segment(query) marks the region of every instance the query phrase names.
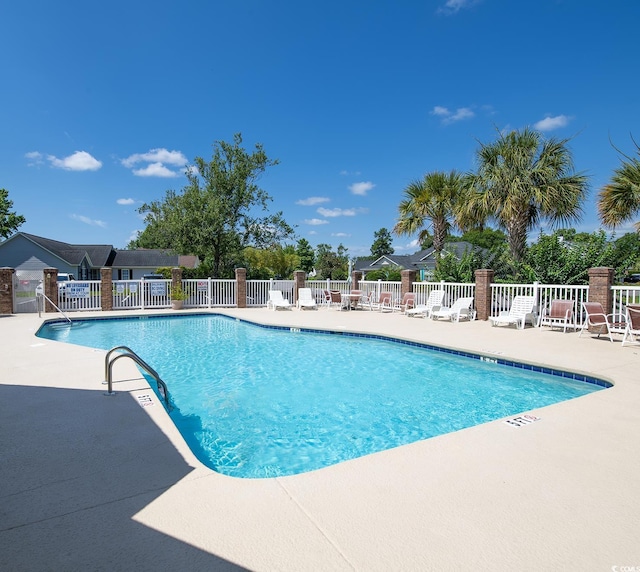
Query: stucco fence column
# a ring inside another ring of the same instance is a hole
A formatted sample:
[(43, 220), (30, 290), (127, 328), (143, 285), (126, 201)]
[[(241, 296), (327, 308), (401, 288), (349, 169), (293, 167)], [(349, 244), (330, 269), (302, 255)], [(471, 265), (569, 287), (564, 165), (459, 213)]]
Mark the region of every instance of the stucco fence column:
[(0, 314), (13, 314), (13, 298), (14, 294), (13, 283), (13, 275), (15, 272), (14, 268), (4, 267), (0, 269)]
[(489, 269), (479, 269), (475, 271), (475, 307), (478, 320), (488, 320), (491, 314), (491, 298), (492, 300), (491, 286), (495, 274), (493, 270)]
[(236, 308), (247, 308), (247, 294), (246, 273), (246, 269), (242, 268), (235, 269), (236, 285)]

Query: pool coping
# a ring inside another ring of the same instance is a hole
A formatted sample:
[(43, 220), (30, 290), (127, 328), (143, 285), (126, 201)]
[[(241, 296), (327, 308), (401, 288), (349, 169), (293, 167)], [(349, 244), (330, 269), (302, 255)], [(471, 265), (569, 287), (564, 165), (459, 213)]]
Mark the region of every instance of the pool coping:
[[(314, 570), (411, 570), (464, 568), (536, 570), (558, 568), (601, 569), (640, 563), (637, 535), (640, 507), (637, 485), (640, 443), (638, 349), (571, 333), (528, 328), (522, 332), (478, 322), (453, 324), (362, 312), (215, 309), (214, 313), (264, 324), (291, 327), (318, 327), (367, 334), (390, 334), (395, 337), (464, 349), (499, 359), (511, 359), (573, 370), (613, 381), (614, 387), (531, 412), (541, 421), (516, 428), (496, 421), (300, 475), (254, 480), (227, 478), (203, 467), (184, 446), (162, 407), (139, 407), (136, 397), (150, 391), (133, 364), (118, 364), (119, 398), (102, 397), (103, 353), (55, 342), (43, 343), (32, 335), (43, 321), (30, 315), (0, 318), (0, 343), (5, 349), (2, 410), (4, 504), (0, 532), (0, 567), (16, 570), (48, 569), (55, 563), (66, 570), (100, 569), (107, 562), (144, 570), (169, 570), (189, 561), (189, 569)], [(53, 439), (58, 430), (83, 438)], [(37, 444), (52, 435), (44, 450)], [(115, 426), (107, 421), (115, 415), (120, 421)]]

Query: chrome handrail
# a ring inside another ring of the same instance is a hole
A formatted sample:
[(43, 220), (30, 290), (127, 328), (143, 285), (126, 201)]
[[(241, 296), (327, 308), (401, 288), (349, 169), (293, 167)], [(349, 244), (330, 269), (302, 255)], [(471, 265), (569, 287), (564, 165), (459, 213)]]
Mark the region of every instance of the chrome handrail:
[[(163, 400), (168, 411), (172, 410), (168, 389), (166, 384), (160, 377), (158, 373), (137, 354), (133, 350), (126, 346), (116, 346), (107, 352), (105, 359), (105, 382), (108, 386), (107, 391), (104, 395), (109, 396), (113, 396), (117, 394), (113, 390), (113, 380), (112, 371), (113, 365), (118, 359), (128, 357), (141, 367), (156, 381), (158, 392)], [(110, 359), (112, 354), (117, 351), (125, 352)]]

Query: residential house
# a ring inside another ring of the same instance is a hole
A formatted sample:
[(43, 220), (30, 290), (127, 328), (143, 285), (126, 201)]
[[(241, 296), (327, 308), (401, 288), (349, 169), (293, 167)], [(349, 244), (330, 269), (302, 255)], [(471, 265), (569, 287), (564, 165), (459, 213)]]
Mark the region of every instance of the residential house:
[(41, 273), (44, 268), (57, 268), (58, 272), (72, 274), (77, 280), (99, 280), (101, 268), (111, 267), (113, 280), (139, 279), (161, 267), (177, 267), (196, 268), (199, 262), (196, 256), (181, 256), (166, 250), (151, 249), (119, 250), (110, 245), (74, 245), (22, 232), (18, 232), (0, 244), (0, 266), (13, 268), (20, 274), (34, 276)]
[[(427, 281), (432, 279), (435, 269), (436, 262), (435, 255), (435, 249), (433, 247), (408, 255), (402, 255), (390, 254), (384, 255), (375, 260), (364, 258), (355, 258), (353, 269), (357, 271), (361, 271), (366, 278), (367, 273), (376, 270), (402, 270), (409, 269), (416, 270), (420, 280)], [(451, 252), (457, 259), (461, 259), (465, 252), (479, 248), (468, 242), (461, 241), (459, 242), (447, 242), (444, 247), (443, 252)]]

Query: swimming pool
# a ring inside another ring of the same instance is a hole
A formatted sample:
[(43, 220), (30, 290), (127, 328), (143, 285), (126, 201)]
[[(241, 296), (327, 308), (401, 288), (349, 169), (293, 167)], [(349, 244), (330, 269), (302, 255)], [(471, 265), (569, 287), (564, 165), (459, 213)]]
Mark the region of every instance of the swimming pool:
[(265, 327), (222, 315), (192, 315), (184, 316), (147, 316), (135, 318), (78, 320), (71, 326), (46, 324), (37, 332), (40, 337), (107, 350), (118, 345), (129, 346), (158, 372), (169, 388), (173, 409), (169, 415), (199, 460), (214, 470), (235, 477), (254, 478), (290, 475), (321, 468), (340, 462), (534, 409), (597, 391), (609, 384), (596, 379), (518, 364), (502, 360), (443, 350), (415, 343), (398, 343), (379, 336), (350, 335), (293, 328)]

